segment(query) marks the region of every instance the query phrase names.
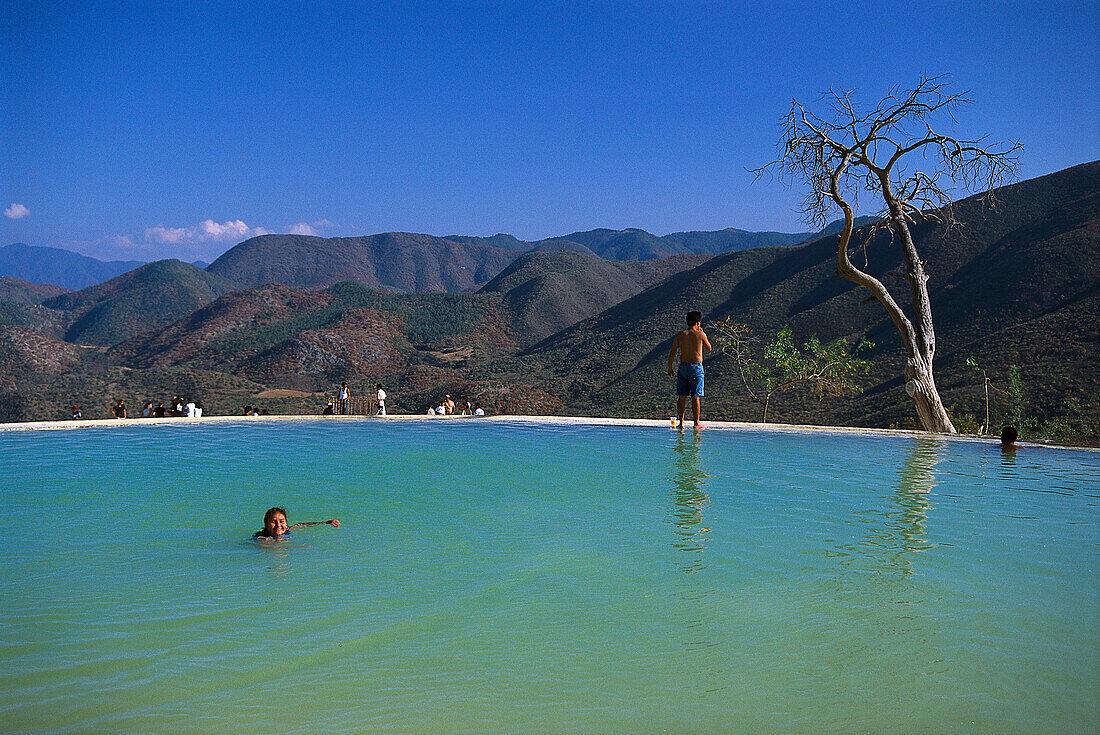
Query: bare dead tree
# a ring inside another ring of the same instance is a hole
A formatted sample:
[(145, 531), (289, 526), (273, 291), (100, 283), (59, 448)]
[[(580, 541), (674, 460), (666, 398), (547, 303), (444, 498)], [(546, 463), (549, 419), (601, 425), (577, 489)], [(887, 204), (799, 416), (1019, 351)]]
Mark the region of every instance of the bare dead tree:
[[(833, 205), (843, 211), (844, 225), (838, 241), (837, 274), (867, 289), (884, 308), (901, 335), (907, 352), (906, 385), (924, 430), (955, 434), (955, 429), (943, 405), (932, 377), (936, 343), (925, 269), (909, 228), (915, 222), (937, 222), (949, 228), (956, 224), (951, 206), (953, 189), (987, 193), (991, 204), (993, 190), (1015, 176), (1020, 144), (988, 144), (984, 139), (964, 140), (945, 135), (932, 129), (934, 119), (954, 123), (956, 109), (970, 102), (968, 92), (956, 93), (943, 77), (922, 78), (912, 90), (894, 90), (870, 109), (859, 107), (851, 93), (830, 91), (825, 98), (831, 108), (827, 117), (819, 117), (794, 100), (790, 113), (783, 119), (778, 158), (755, 172), (760, 175), (776, 168), (781, 179), (810, 186), (802, 210), (808, 222), (819, 226), (827, 222)], [(852, 248), (865, 245), (879, 230), (886, 229), (904, 251), (905, 271), (889, 274), (907, 282), (912, 299), (911, 314), (907, 314), (880, 280), (852, 264)], [(882, 203), (878, 221), (860, 244), (853, 245), (854, 213), (860, 193), (869, 194)]]

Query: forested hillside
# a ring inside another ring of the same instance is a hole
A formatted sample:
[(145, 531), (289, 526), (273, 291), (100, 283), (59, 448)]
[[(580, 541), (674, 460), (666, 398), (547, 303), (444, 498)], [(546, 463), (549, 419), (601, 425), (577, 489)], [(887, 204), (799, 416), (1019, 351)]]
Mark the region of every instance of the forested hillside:
[[(961, 227), (948, 231), (928, 225), (917, 228), (918, 248), (927, 261), (938, 340), (937, 382), (948, 406), (977, 416), (980, 375), (965, 363), (972, 356), (1005, 389), (1011, 365), (1017, 366), (1033, 399), (1029, 409), (1036, 418), (1053, 419), (1073, 412), (1073, 401), (1095, 420), (1100, 417), (1100, 386), (1091, 355), (1097, 354), (1097, 289), (1100, 282), (1100, 164), (1093, 163), (998, 190), (999, 205), (992, 210), (976, 197), (955, 204)], [(569, 397), (564, 410), (600, 414), (611, 410), (632, 415), (659, 415), (667, 412), (672, 393), (662, 379), (669, 335), (681, 327), (684, 311), (702, 309), (707, 324), (729, 316), (766, 336), (789, 324), (799, 340), (815, 335), (826, 341), (844, 337), (853, 342), (864, 336), (874, 342), (874, 370), (859, 398), (821, 401), (803, 394), (778, 403), (775, 420), (823, 421), (872, 426), (907, 424), (912, 412), (900, 381), (904, 359), (894, 327), (876, 303), (865, 303), (866, 295), (835, 275), (835, 237), (828, 236), (795, 248), (769, 248), (718, 256), (534, 346), (515, 363), (524, 374), (546, 374), (548, 389)], [(720, 355), (710, 363), (712, 417), (751, 419), (758, 410), (740, 387), (733, 367)], [(886, 275), (901, 265), (896, 247), (885, 234), (867, 245), (869, 271), (890, 283), (899, 302), (908, 302), (908, 291)]]
[(426, 235), (403, 233), (386, 233), (365, 237), (327, 239), (300, 235), (265, 235), (242, 242), (215, 260), (208, 268), (209, 272), (248, 287), (274, 282), (299, 288), (323, 288), (342, 281), (354, 281), (383, 290), (429, 292), (455, 292), (467, 290), (486, 283), (518, 256), (517, 252), (482, 243), (461, 243)]

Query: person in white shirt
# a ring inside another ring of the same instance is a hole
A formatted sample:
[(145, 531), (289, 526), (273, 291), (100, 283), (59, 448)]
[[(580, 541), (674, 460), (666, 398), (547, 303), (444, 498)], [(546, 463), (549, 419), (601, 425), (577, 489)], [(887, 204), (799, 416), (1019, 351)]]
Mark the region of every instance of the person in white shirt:
[(348, 404), (350, 397), (350, 390), (348, 387), (346, 382), (343, 382), (339, 391), (339, 409), (341, 414), (348, 414)]
[(480, 402), (476, 402), (473, 414), (475, 416), (484, 416), (485, 412), (482, 407)]
[(426, 404), (427, 412), (426, 410), (426, 415), (428, 415), (432, 416), (436, 415), (435, 409), (432, 407), (430, 403)]
[(378, 383), (377, 386), (377, 394), (378, 406), (377, 415), (383, 416), (387, 416), (385, 402), (387, 395), (383, 388), (382, 384)]

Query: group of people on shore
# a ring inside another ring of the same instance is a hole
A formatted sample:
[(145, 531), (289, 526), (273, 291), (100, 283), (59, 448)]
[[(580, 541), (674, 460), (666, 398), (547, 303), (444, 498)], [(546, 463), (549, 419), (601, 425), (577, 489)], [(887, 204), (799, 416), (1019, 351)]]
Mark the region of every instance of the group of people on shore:
[[(332, 415), (336, 414), (345, 415), (352, 413), (352, 393), (347, 383), (342, 382), (335, 404), (330, 399), (322, 415)], [(375, 395), (377, 403), (374, 411), (376, 416), (387, 416), (386, 402), (387, 396), (382, 384), (378, 382)]]
[[(147, 400), (139, 411), (130, 411), (126, 405), (124, 399), (118, 399), (110, 411), (111, 416), (116, 419), (141, 418), (186, 417), (197, 418), (202, 416), (203, 408), (201, 401), (192, 398), (186, 402), (176, 394), (166, 406), (164, 401), (157, 401), (155, 406), (153, 400)], [(84, 418), (78, 405), (72, 404), (71, 418), (75, 420)]]
[[(468, 396), (464, 396), (457, 404), (448, 393), (440, 401), (425, 404), (425, 415), (444, 415), (485, 416), (485, 410), (480, 402), (472, 403)], [(345, 382), (340, 385), (335, 401), (329, 400), (322, 415), (344, 415), (355, 412), (352, 397), (352, 392), (347, 383)], [(382, 384), (378, 383), (376, 387), (376, 403), (375, 415), (382, 416), (387, 416), (387, 394)]]
[(468, 396), (463, 396), (460, 402), (456, 404), (448, 394), (434, 405), (430, 402), (425, 405), (426, 410), (425, 415), (437, 415), (441, 416), (450, 415), (477, 416), (484, 416), (485, 412), (480, 402), (473, 403), (472, 406)]

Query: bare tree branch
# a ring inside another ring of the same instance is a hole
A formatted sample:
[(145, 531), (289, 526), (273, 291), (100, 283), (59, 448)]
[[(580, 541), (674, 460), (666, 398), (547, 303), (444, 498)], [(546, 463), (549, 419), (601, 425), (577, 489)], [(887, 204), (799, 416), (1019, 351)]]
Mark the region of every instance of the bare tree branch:
[[(931, 378), (935, 339), (924, 264), (917, 252), (909, 226), (917, 222), (931, 222), (950, 228), (957, 223), (951, 207), (955, 188), (981, 193), (992, 202), (993, 190), (1015, 176), (1021, 143), (989, 143), (983, 138), (972, 140), (954, 137), (935, 127), (938, 121), (957, 123), (956, 111), (970, 102), (969, 92), (956, 92), (946, 76), (922, 77), (911, 90), (896, 87), (874, 105), (860, 106), (851, 92), (828, 90), (823, 98), (831, 113), (822, 118), (795, 101), (782, 121), (778, 158), (754, 172), (776, 171), (781, 182), (807, 184), (801, 210), (809, 224), (821, 227), (838, 208), (846, 222), (838, 239), (837, 274), (869, 290), (872, 299), (881, 303), (902, 336), (908, 355), (906, 378), (923, 425), (932, 430), (954, 432)], [(892, 274), (909, 284), (913, 312), (906, 314), (883, 283), (867, 272), (867, 245), (885, 228), (890, 234), (890, 244), (901, 245), (906, 265), (905, 273)], [(865, 262), (863, 270), (852, 264), (849, 250), (860, 193), (869, 193), (884, 204), (879, 220), (861, 236)]]

